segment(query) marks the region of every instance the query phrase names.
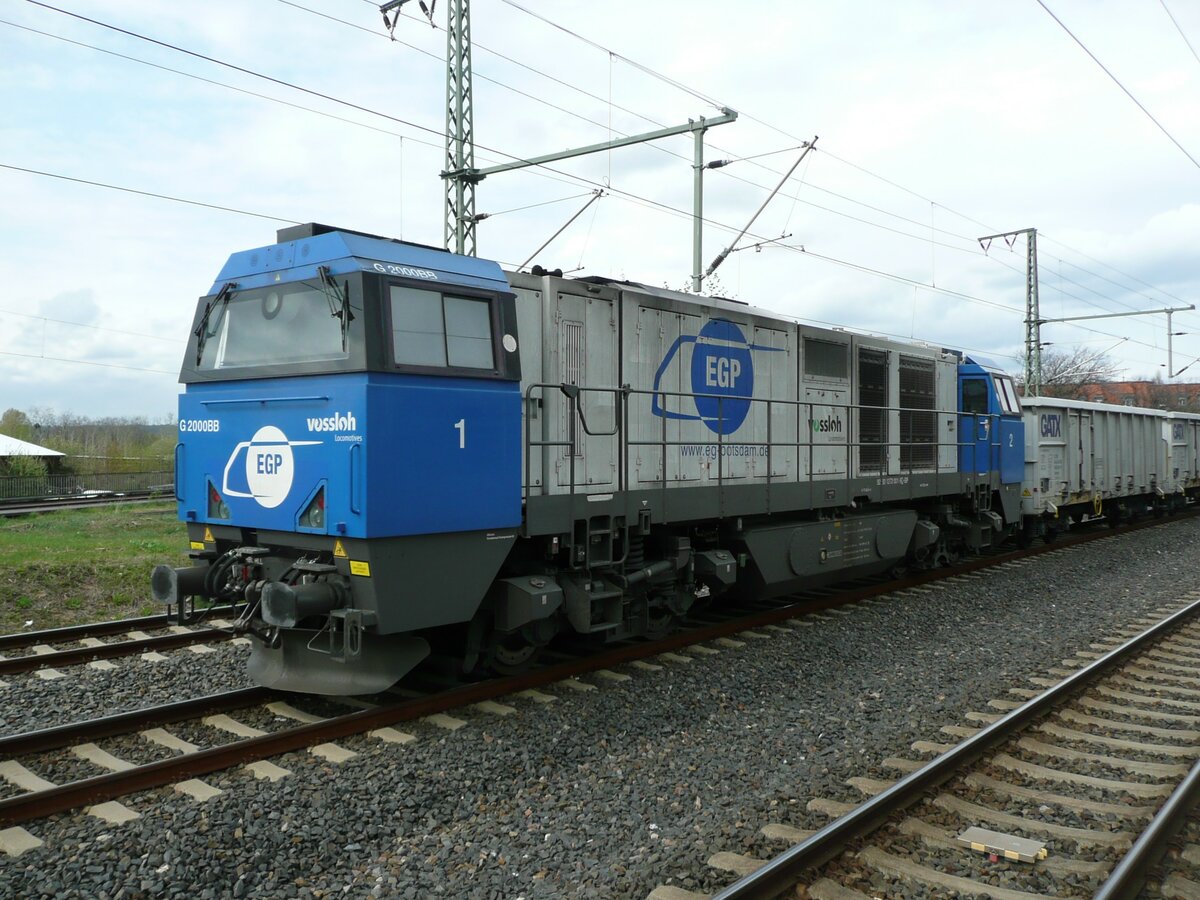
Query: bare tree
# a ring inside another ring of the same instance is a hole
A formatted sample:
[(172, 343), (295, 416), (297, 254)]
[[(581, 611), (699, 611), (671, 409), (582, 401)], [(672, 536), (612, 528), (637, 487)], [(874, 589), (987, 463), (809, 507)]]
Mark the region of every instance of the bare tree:
[[(1071, 351), (1057, 350), (1045, 350), (1041, 355), (1041, 382), (1043, 395), (1071, 399), (1088, 399), (1087, 385), (1115, 381), (1122, 371), (1122, 365), (1102, 351), (1082, 346)], [(1019, 375), (1017, 382), (1024, 393), (1023, 377)]]

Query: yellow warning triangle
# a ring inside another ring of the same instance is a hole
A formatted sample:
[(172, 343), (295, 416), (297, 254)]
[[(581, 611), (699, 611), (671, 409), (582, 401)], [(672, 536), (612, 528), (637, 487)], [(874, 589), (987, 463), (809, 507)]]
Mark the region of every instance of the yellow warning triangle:
[(206, 527), (203, 538), (204, 542), (215, 542), (215, 539), (211, 531), (211, 529)]
[(348, 555), (341, 541), (336, 539), (333, 554), (334, 556), (344, 558), (348, 556)]

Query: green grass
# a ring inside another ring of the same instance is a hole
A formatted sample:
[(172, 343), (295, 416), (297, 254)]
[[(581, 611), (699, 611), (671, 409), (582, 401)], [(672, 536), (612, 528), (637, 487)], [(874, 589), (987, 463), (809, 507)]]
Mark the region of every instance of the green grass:
[(185, 526), (177, 520), (174, 503), (123, 504), (0, 519), (0, 632), (21, 631), (30, 620), (30, 629), (50, 628), (70, 624), (152, 614), (161, 609), (149, 596), (149, 573), (156, 564), (186, 565), (188, 543)]

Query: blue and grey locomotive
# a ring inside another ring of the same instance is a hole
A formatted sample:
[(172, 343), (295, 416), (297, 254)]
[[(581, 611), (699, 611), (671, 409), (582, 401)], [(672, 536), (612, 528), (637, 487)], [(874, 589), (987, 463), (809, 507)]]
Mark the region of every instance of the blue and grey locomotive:
[(281, 230), (275, 245), (233, 254), (197, 308), (181, 374), (176, 488), (179, 514), (188, 527), (193, 565), (154, 570), (151, 591), (162, 602), (185, 605), (194, 597), (246, 602), (238, 627), (253, 637), (250, 673), (261, 684), (327, 695), (386, 689), (432, 652), (456, 656), (465, 667), (519, 668), (563, 631), (605, 642), (662, 632), (698, 603), (791, 591), (828, 581), (905, 566), (931, 566), (997, 543), (1021, 527), (1026, 443), (1020, 403), (1009, 377), (983, 360), (930, 346), (802, 325), (745, 304), (601, 278), (565, 279), (558, 273), (505, 273), (497, 264), (408, 243), (316, 225)]

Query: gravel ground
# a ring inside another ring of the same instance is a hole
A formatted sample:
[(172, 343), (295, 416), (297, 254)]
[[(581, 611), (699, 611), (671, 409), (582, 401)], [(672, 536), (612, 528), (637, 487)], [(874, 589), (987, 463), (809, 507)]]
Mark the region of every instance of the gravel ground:
[(10, 734), (71, 723), (86, 718), (97, 717), (170, 702), (186, 697), (196, 697), (252, 685), (244, 671), (250, 648), (226, 643), (214, 644), (214, 653), (196, 654), (185, 648), (167, 652), (163, 661), (147, 661), (138, 656), (115, 659), (115, 669), (97, 670), (85, 665), (60, 669), (66, 677), (45, 682), (34, 673), (6, 676), (7, 687), (0, 689), (0, 734)]
[(1194, 884), (1178, 886), (1195, 891), (1194, 883), (1200, 885), (1200, 819), (1194, 810), (1191, 817), (1179, 832), (1177, 838), (1181, 851), (1175, 850), (1168, 851), (1160, 866), (1160, 878), (1150, 881), (1143, 892), (1143, 897), (1147, 900), (1156, 900), (1161, 897), (1176, 897), (1180, 895), (1174, 891), (1163, 891), (1164, 884), (1169, 886), (1171, 878), (1181, 878)]
[[(425, 721), (406, 725), (418, 740), (401, 746), (362, 736), (339, 742), (359, 755), (337, 766), (302, 752), (274, 759), (293, 775), (271, 784), (238, 769), (206, 778), (225, 794), (200, 804), (168, 788), (125, 799), (143, 817), (115, 827), (83, 814), (63, 815), (27, 826), (46, 846), (0, 862), (0, 896), (250, 896), (645, 897), (659, 882), (712, 892), (731, 879), (704, 869), (706, 858), (719, 850), (767, 855), (781, 849), (757, 835), (768, 821), (815, 828), (826, 820), (804, 809), (813, 796), (858, 802), (862, 796), (844, 782), (852, 776), (895, 777), (881, 762), (890, 755), (909, 755), (912, 740), (945, 740), (938, 729), (963, 717), (1114, 630), (1200, 587), (1200, 570), (1182, 563), (1200, 551), (1200, 520), (1183, 520), (932, 590), (873, 603), (768, 637), (651, 672), (625, 667), (629, 682), (584, 677), (599, 689), (585, 694), (555, 686), (553, 704), (510, 697), (516, 716), (461, 711), (469, 725), (451, 733)], [(196, 655), (179, 650), (166, 662), (77, 675), (55, 682), (15, 679), (3, 693), (4, 732), (243, 685), (239, 653)]]

